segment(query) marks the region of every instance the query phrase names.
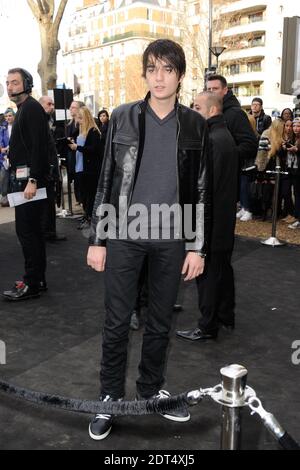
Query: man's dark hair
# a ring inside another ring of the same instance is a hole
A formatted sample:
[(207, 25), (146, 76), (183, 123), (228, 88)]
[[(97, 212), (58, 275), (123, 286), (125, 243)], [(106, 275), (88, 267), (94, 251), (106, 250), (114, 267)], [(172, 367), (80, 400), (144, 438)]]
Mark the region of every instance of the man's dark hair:
[(224, 76), (216, 74), (211, 74), (213, 75), (209, 75), (207, 79), (207, 82), (217, 80), (221, 82), (223, 86), (223, 88), (227, 87), (228, 85), (226, 78)]
[(165, 39), (160, 39), (150, 43), (144, 52), (143, 57), (143, 77), (146, 77), (147, 66), (149, 65), (149, 57), (151, 56), (157, 59), (163, 60), (172, 66), (180, 78), (185, 74), (186, 70), (186, 63), (185, 54), (183, 48), (177, 43), (171, 40)]

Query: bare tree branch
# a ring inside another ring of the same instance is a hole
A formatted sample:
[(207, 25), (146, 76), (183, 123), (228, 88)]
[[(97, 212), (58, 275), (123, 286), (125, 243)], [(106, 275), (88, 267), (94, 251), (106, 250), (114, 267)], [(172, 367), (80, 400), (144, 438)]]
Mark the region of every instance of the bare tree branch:
[(59, 29), (68, 0), (60, 0), (60, 1), (56, 16), (54, 21), (55, 11), (55, 0), (26, 0), (39, 25), (42, 51), (42, 56), (38, 66), (38, 72), (41, 78), (43, 94), (47, 94), (47, 90), (55, 88), (57, 77), (56, 69), (57, 63), (57, 54), (60, 48), (58, 37)]
[(46, 15), (48, 15), (50, 11), (49, 2), (48, 0), (42, 0), (42, 2), (45, 16)]
[(32, 12), (37, 20), (39, 20), (40, 16), (40, 11), (37, 5), (34, 0), (27, 0), (27, 2)]
[(68, 0), (61, 0), (56, 16), (55, 20), (54, 21), (54, 28), (57, 33), (65, 10)]
[(37, 0), (38, 5), (40, 12), (41, 15), (44, 15), (45, 14), (43, 2), (42, 0)]
[(50, 15), (53, 19), (55, 7), (55, 1), (53, 0), (48, 0), (48, 2), (50, 10)]

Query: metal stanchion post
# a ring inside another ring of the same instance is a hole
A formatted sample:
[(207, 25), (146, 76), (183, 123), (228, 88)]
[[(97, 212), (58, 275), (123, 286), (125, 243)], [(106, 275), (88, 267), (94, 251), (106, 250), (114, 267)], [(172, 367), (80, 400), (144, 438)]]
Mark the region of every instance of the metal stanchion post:
[(248, 371), (242, 365), (231, 365), (221, 369), (222, 381), (222, 419), (221, 442), (221, 450), (239, 450), (241, 447), (241, 425), (242, 409), (245, 405), (245, 394)]
[(268, 174), (275, 174), (276, 176), (275, 181), (275, 185), (273, 197), (272, 214), (272, 234), (270, 238), (266, 240), (261, 242), (262, 244), (273, 247), (286, 245), (285, 242), (279, 240), (276, 236), (277, 223), (278, 203), (279, 194), (280, 178), (280, 174), (289, 174), (285, 172), (281, 172), (281, 168), (279, 159), (280, 158), (276, 157), (276, 171), (267, 171)]

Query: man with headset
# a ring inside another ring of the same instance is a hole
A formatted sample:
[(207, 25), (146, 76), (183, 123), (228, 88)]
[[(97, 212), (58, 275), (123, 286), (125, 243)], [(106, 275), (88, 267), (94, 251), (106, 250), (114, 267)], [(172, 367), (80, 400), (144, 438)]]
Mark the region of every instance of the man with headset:
[(45, 112), (41, 105), (31, 96), (33, 81), (31, 74), (20, 67), (9, 70), (6, 83), (8, 96), (18, 107), (18, 111), (16, 115), (10, 141), (9, 158), (13, 179), (12, 186), (12, 192), (24, 192), (24, 198), (29, 201), (15, 208), (16, 232), (22, 248), (25, 260), (25, 273), (22, 281), (17, 281), (12, 289), (3, 293), (4, 298), (11, 301), (19, 301), (39, 297), (41, 291), (47, 290), (45, 277), (46, 265), (46, 258), (45, 243), (42, 228), (42, 215), (46, 208), (47, 200), (31, 201), (35, 196), (38, 188), (46, 187), (49, 174), (49, 166), (48, 151), (49, 137), (48, 124)]

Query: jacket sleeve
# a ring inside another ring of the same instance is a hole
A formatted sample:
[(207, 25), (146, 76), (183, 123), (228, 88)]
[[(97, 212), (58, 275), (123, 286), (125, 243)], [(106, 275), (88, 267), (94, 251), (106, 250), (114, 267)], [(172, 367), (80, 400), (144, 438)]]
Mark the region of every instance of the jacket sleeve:
[[(102, 168), (98, 184), (98, 187), (94, 205), (91, 226), (91, 230), (89, 240), (89, 246), (99, 246), (106, 247), (107, 236), (103, 232), (103, 221), (107, 215), (104, 211), (106, 204), (109, 204), (112, 189), (115, 167), (115, 162), (113, 144), (113, 140), (115, 124), (114, 112), (111, 118), (107, 135), (106, 143)], [(106, 232), (107, 234), (107, 227)]]
[[(26, 143), (29, 141), (28, 151), (31, 153), (29, 155), (30, 159), (30, 177), (34, 178), (38, 180), (46, 176), (49, 171), (48, 162), (48, 124), (45, 112), (39, 103), (32, 103), (31, 106), (24, 110), (24, 124), (20, 122), (23, 138)], [(26, 129), (25, 133), (23, 129)]]
[(241, 169), (249, 167), (254, 165), (255, 160), (258, 146), (258, 142), (250, 123), (246, 114), (242, 109), (236, 108), (230, 111), (229, 120), (226, 115), (226, 121), (229, 129), (236, 143), (238, 150), (239, 161)]
[(211, 214), (212, 182), (210, 163), (210, 150), (211, 152), (209, 141), (208, 130), (205, 123), (203, 130), (202, 146), (200, 158), (200, 164), (197, 185), (197, 197), (196, 220), (196, 238), (194, 247), (188, 249), (193, 250), (200, 251), (202, 254), (207, 255), (209, 251), (209, 244), (211, 229)]

